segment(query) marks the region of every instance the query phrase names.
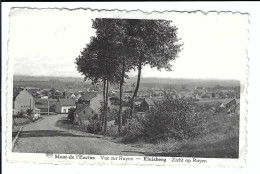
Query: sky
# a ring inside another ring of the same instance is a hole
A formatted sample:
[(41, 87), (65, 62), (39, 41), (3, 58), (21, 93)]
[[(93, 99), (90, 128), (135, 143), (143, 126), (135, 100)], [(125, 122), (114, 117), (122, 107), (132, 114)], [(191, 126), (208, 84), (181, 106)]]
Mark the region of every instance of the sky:
[[(143, 68), (142, 77), (175, 78), (216, 79), (233, 79), (238, 80), (245, 74), (247, 61), (248, 27), (248, 15), (235, 14), (229, 13), (210, 13), (206, 15), (200, 12), (194, 13), (177, 13), (179, 12), (159, 14), (154, 13), (150, 14), (143, 14), (140, 12), (132, 13), (114, 12), (116, 13), (97, 11), (92, 12), (89, 10), (70, 10), (48, 9), (41, 10), (33, 9), (13, 9), (10, 14), (10, 24), (8, 54), (13, 63), (13, 75), (48, 76), (82, 77), (80, 73), (76, 70), (75, 60), (86, 45), (90, 41), (90, 37), (94, 35), (95, 31), (92, 27), (92, 19), (100, 17), (123, 18), (158, 19), (173, 20), (172, 24), (178, 28), (178, 36), (183, 44), (183, 49), (176, 60), (170, 63), (173, 65), (173, 71), (169, 72), (164, 70), (158, 71), (147, 66)], [(129, 76), (136, 76), (137, 72), (132, 71)]]

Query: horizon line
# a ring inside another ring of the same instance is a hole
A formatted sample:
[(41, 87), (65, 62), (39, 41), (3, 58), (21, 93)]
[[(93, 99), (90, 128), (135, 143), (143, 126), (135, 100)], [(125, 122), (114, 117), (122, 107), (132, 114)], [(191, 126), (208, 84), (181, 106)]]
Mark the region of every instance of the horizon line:
[[(175, 79), (179, 80), (183, 79), (192, 80), (218, 80), (231, 81), (229, 80), (236, 81), (240, 81), (240, 79), (228, 79), (212, 78), (190, 78), (180, 77), (182, 78), (176, 77), (172, 77), (174, 78), (168, 77), (140, 77), (143, 78), (150, 79), (148, 78), (160, 79), (168, 79), (177, 80)], [(37, 77), (54, 78), (80, 78), (84, 79), (84, 77), (67, 76), (54, 76), (38, 75), (25, 75), (17, 74), (13, 74), (13, 77), (18, 76), (33, 77)], [(131, 78), (138, 78), (135, 76), (128, 76)], [(128, 79), (127, 79), (125, 80), (130, 80)], [(89, 80), (87, 81), (92, 81), (90, 80)]]

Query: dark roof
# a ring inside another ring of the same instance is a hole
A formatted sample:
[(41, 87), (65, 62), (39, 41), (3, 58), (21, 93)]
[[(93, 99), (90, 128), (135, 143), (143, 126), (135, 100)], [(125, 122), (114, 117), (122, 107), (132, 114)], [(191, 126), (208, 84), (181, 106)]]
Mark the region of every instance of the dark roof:
[(38, 98), (34, 98), (36, 104), (48, 104), (48, 100), (49, 100), (49, 104), (54, 103), (58, 102), (57, 101), (56, 99), (44, 99)]
[(120, 100), (119, 97), (110, 97), (109, 101), (110, 100)]
[[(97, 114), (96, 113), (93, 109), (94, 108), (92, 108), (88, 105), (82, 105), (76, 109), (75, 114), (76, 114), (80, 117), (82, 118), (83, 117), (88, 116), (93, 114)], [(85, 110), (88, 109), (87, 111), (89, 111), (87, 113), (83, 112), (85, 113), (81, 112)]]
[(90, 105), (86, 105), (84, 104), (80, 106), (76, 109), (75, 114), (78, 114), (82, 112), (85, 108), (89, 106)]
[(59, 101), (61, 104), (61, 106), (76, 106), (75, 101), (76, 100), (70, 99), (60, 99)]
[(86, 93), (79, 98), (79, 100), (89, 101), (96, 96), (96, 92), (88, 92)]
[(35, 104), (35, 107), (39, 109), (48, 109), (48, 105), (43, 105)]

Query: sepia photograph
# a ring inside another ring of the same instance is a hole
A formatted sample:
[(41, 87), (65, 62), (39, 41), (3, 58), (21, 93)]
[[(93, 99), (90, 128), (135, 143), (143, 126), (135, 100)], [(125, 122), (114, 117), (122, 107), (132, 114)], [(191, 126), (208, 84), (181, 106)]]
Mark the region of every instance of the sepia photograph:
[[(245, 134), (247, 71), (248, 17), (247, 13), (215, 12), (204, 13), (200, 11), (188, 13), (177, 12), (149, 13), (138, 11), (114, 11), (82, 9), (56, 9), (12, 8), (9, 15), (10, 21), (8, 48), (9, 64), (8, 113), (9, 127), (8, 136), (9, 158), (17, 160), (28, 155), (39, 155), (45, 161), (68, 161), (72, 159), (91, 161), (121, 161), (132, 164), (143, 164), (174, 165), (179, 162), (211, 163), (207, 160), (216, 159), (218, 163), (226, 163), (217, 160), (222, 159), (236, 160), (243, 164), (246, 151)], [(32, 162), (37, 159), (27, 158)]]

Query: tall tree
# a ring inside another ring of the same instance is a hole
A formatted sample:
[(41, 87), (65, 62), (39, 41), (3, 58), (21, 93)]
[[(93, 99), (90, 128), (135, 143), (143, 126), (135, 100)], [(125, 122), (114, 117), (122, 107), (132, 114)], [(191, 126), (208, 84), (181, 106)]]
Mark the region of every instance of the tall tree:
[(98, 84), (99, 82), (103, 82), (103, 100), (104, 114), (102, 119), (103, 123), (103, 131), (105, 134), (106, 130), (107, 123), (108, 95), (108, 91), (109, 83), (116, 83), (117, 79), (119, 79), (120, 78), (115, 76), (115, 72), (118, 68), (118, 65), (116, 61), (114, 61), (111, 50), (113, 46), (104, 38), (100, 37), (92, 37), (90, 43), (84, 49), (81, 53), (81, 55), (77, 58), (75, 63), (76, 63), (78, 71), (82, 73), (84, 76), (86, 81), (88, 79), (92, 81), (92, 84)]
[(125, 80), (128, 76), (125, 74), (135, 67), (134, 58), (136, 53), (134, 51), (130, 45), (130, 41), (128, 36), (127, 33), (127, 26), (128, 24), (126, 20), (118, 19), (114, 19), (98, 18), (93, 21), (93, 28), (95, 28), (97, 37), (107, 38), (106, 39), (109, 43), (109, 44), (113, 45), (113, 49), (110, 50), (110, 53), (114, 56), (113, 59), (116, 63), (118, 65), (116, 70), (112, 72), (115, 72), (114, 77), (116, 77), (116, 82), (120, 81), (119, 82), (120, 90), (120, 101), (118, 118), (119, 122), (118, 127), (118, 131), (121, 132), (122, 128), (122, 117), (123, 111), (122, 113), (123, 99), (123, 85), (125, 81)]
[(182, 44), (178, 43), (179, 39), (177, 36), (177, 28), (172, 25), (172, 21), (162, 20), (146, 20), (132, 19), (128, 21), (127, 29), (129, 40), (130, 38), (131, 47), (135, 50), (137, 54), (135, 63), (138, 73), (137, 80), (131, 102), (131, 115), (133, 115), (134, 99), (137, 95), (139, 89), (141, 77), (142, 70), (143, 66), (148, 65), (152, 68), (157, 68), (158, 70), (165, 69), (168, 71), (171, 71), (172, 66), (170, 63), (171, 61), (176, 59), (181, 49)]

